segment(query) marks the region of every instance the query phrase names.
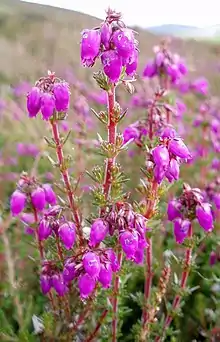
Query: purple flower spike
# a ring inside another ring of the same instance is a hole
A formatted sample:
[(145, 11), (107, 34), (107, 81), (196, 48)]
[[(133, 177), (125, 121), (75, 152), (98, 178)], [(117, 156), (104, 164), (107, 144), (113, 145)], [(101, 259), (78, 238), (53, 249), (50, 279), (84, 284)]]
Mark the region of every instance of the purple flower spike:
[(48, 221), (44, 219), (42, 220), (41, 221), (39, 225), (38, 232), (38, 236), (40, 241), (45, 240), (51, 235), (52, 231), (49, 221)]
[(179, 218), (177, 218), (174, 222), (174, 232), (175, 238), (177, 243), (182, 244), (186, 237), (187, 237), (190, 226), (191, 225), (190, 221), (187, 220), (183, 220)]
[(109, 260), (111, 264), (112, 271), (114, 272), (118, 272), (120, 268), (120, 266), (118, 262), (118, 259), (115, 253), (112, 249), (108, 249), (106, 253), (108, 256)]
[(179, 178), (180, 168), (179, 164), (176, 159), (171, 158), (170, 163), (165, 175), (166, 175), (166, 176), (170, 183), (174, 181), (174, 180), (178, 180)]
[(67, 83), (63, 82), (59, 83), (55, 83), (54, 86), (53, 91), (55, 98), (55, 106), (57, 111), (63, 111), (65, 112), (69, 108), (70, 94), (69, 88)]
[(40, 279), (40, 286), (43, 294), (45, 295), (50, 291), (51, 287), (51, 278), (47, 275), (41, 274)]
[(49, 184), (44, 184), (43, 187), (45, 194), (45, 198), (48, 204), (49, 203), (51, 205), (55, 205), (57, 201), (56, 196), (56, 195), (53, 190), (51, 185)]
[(116, 50), (109, 50), (101, 54), (101, 59), (103, 66), (105, 74), (107, 75), (112, 82), (117, 82), (119, 79), (121, 73), (122, 67), (122, 60), (120, 56), (118, 54)]
[(66, 263), (64, 267), (63, 273), (63, 277), (65, 282), (69, 282), (73, 280), (74, 279), (76, 275), (75, 264), (74, 262), (68, 262), (70, 263)]
[(41, 187), (37, 187), (31, 194), (31, 198), (33, 206), (38, 210), (41, 211), (43, 210), (46, 204), (45, 192), (44, 191)]
[(29, 94), (27, 96), (27, 108), (29, 115), (29, 117), (36, 117), (36, 116), (40, 110), (41, 104), (41, 92), (39, 88), (35, 87), (33, 87)]
[(122, 248), (126, 255), (128, 259), (132, 258), (133, 257), (135, 253), (138, 248), (138, 236), (136, 232), (130, 233), (132, 232), (126, 231), (120, 235), (120, 241)]
[(53, 95), (49, 93), (44, 93), (41, 98), (41, 112), (44, 120), (49, 120), (53, 115), (55, 108), (55, 99)]
[(83, 260), (83, 265), (86, 272), (92, 277), (96, 278), (100, 275), (99, 274), (101, 267), (100, 260), (98, 256), (94, 253), (93, 252), (89, 252), (85, 254)]
[(91, 30), (85, 30), (82, 32), (81, 47), (81, 59), (83, 66), (85, 66), (90, 67), (94, 65), (96, 57), (98, 56), (100, 50), (101, 36), (99, 30), (95, 30), (93, 29)]
[(117, 30), (113, 33), (112, 40), (112, 41), (116, 47), (118, 52), (121, 57), (126, 58), (130, 57), (133, 53), (135, 48), (135, 42), (134, 35), (132, 30), (127, 28), (123, 28), (125, 29)]
[(12, 215), (15, 216), (19, 214), (24, 210), (26, 203), (26, 199), (27, 199), (25, 194), (17, 190), (15, 191), (14, 191), (11, 197), (10, 202), (10, 207)]
[(62, 224), (59, 229), (58, 233), (66, 249), (68, 249), (68, 250), (72, 248), (75, 242), (76, 238), (76, 231), (75, 226), (73, 222), (67, 222), (63, 224)]
[(169, 151), (172, 153), (176, 156), (181, 157), (179, 158), (186, 159), (191, 157), (190, 153), (187, 147), (182, 140), (183, 139), (176, 139), (178, 138), (171, 140), (169, 144)]
[(169, 153), (166, 147), (164, 146), (156, 146), (152, 151), (153, 158), (155, 163), (158, 167), (161, 167), (166, 168), (169, 164), (170, 160), (169, 155)]
[(196, 216), (201, 227), (206, 231), (210, 231), (214, 228), (213, 225), (213, 216), (211, 211), (211, 207), (209, 203), (204, 203), (200, 206), (201, 205), (197, 205), (196, 210)]
[(52, 277), (52, 285), (55, 290), (59, 296), (64, 296), (66, 293), (68, 289), (64, 281), (63, 275), (61, 273), (59, 274), (54, 274)]
[(80, 294), (81, 298), (84, 299), (88, 297), (93, 291), (95, 287), (95, 281), (89, 274), (85, 274), (81, 276), (80, 277), (78, 283)]
[(102, 220), (102, 219), (98, 219), (94, 221), (91, 227), (90, 236), (90, 243), (89, 243), (91, 247), (94, 247), (102, 241), (104, 240), (109, 230), (109, 228), (108, 223)]
[(180, 218), (181, 216), (181, 214), (179, 210), (180, 208), (180, 203), (175, 200), (171, 200), (168, 204), (167, 212), (168, 220), (171, 221), (175, 220), (176, 218)]
[(109, 264), (103, 265), (102, 263), (101, 268), (98, 279), (101, 284), (102, 284), (103, 288), (109, 288), (111, 284), (112, 278), (112, 269), (110, 265)]

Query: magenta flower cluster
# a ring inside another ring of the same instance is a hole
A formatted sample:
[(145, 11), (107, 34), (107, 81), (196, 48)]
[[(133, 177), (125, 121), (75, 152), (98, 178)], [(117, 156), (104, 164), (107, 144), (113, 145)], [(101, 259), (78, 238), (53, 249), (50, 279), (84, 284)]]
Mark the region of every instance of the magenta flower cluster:
[(204, 201), (204, 197), (200, 189), (196, 188), (192, 188), (188, 185), (184, 184), (184, 189), (182, 195), (178, 199), (174, 199), (169, 202), (167, 210), (168, 220), (172, 221), (174, 226), (174, 235), (177, 243), (183, 243), (188, 234), (189, 229), (191, 225), (192, 220), (196, 219), (201, 227), (207, 232), (212, 231), (214, 227), (213, 224), (213, 216), (210, 203)]
[(174, 181), (179, 179), (180, 165), (181, 162), (190, 158), (191, 158), (190, 152), (185, 144), (181, 138), (177, 137), (177, 133), (174, 129), (170, 127), (166, 127), (160, 134), (160, 144), (151, 150), (151, 154), (150, 161), (154, 163), (153, 173), (155, 181), (160, 184), (165, 177), (171, 183)]
[(56, 196), (50, 184), (46, 184), (42, 185), (38, 184), (34, 178), (30, 178), (24, 174), (19, 181), (16, 189), (13, 193), (11, 197), (10, 204), (11, 212), (14, 217), (22, 213), (26, 209), (24, 208), (33, 207), (35, 210), (40, 212), (44, 210), (47, 205), (56, 205)]
[(42, 117), (44, 120), (48, 120), (54, 115), (55, 111), (60, 112), (65, 112), (69, 109), (70, 92), (68, 84), (64, 81), (58, 78), (52, 73), (48, 71), (48, 77), (44, 77), (40, 79), (30, 91), (27, 97), (27, 109), (30, 117), (36, 117), (41, 110)]
[(155, 55), (154, 59), (147, 63), (147, 64), (143, 72), (143, 76), (145, 77), (152, 78), (156, 76), (163, 77), (168, 77), (171, 82), (171, 83), (175, 83), (177, 81), (184, 75), (187, 73), (187, 68), (183, 60), (181, 60), (180, 56), (176, 54), (172, 54), (166, 47), (163, 43), (161, 47), (158, 47), (160, 46), (154, 48)]
[(81, 60), (83, 65), (89, 67), (93, 66), (97, 58), (100, 58), (105, 73), (113, 83), (119, 80), (123, 67), (127, 75), (132, 76), (136, 73), (138, 58), (137, 41), (132, 30), (127, 28), (122, 22), (119, 14), (108, 10), (105, 22), (102, 23), (101, 27), (89, 30), (85, 30), (82, 32), (81, 47)]

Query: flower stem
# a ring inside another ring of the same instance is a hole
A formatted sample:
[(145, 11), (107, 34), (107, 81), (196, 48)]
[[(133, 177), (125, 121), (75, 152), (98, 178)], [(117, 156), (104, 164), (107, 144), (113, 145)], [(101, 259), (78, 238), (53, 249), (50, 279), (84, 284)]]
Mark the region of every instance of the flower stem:
[(65, 160), (62, 147), (62, 143), (60, 137), (57, 121), (53, 120), (52, 119), (51, 124), (53, 136), (56, 146), (56, 152), (60, 168), (60, 170), (67, 193), (69, 204), (72, 211), (76, 226), (80, 244), (81, 246), (83, 243), (83, 233), (81, 225), (81, 219), (80, 214), (74, 199), (74, 194), (71, 185), (68, 170), (65, 166)]
[[(116, 85), (112, 84), (111, 89), (107, 91), (108, 103), (108, 127), (107, 125), (108, 133), (108, 143), (113, 145), (114, 147), (116, 143), (117, 126), (117, 123), (115, 119), (114, 111), (115, 105), (115, 86)], [(107, 159), (106, 164), (104, 180), (103, 188), (103, 192), (105, 196), (105, 200), (107, 201), (108, 200), (111, 189), (112, 181), (112, 169), (115, 164), (115, 157), (111, 157)], [(100, 212), (100, 216), (104, 214), (105, 212), (105, 208), (103, 207)]]
[[(186, 249), (184, 263), (184, 268), (182, 273), (180, 286), (181, 290), (184, 290), (185, 289), (188, 278), (190, 271), (190, 264), (192, 255), (192, 251), (193, 247), (191, 246), (190, 246)], [(174, 312), (177, 308), (178, 308), (181, 300), (181, 294), (177, 294), (174, 299), (173, 302), (172, 308)], [(170, 325), (173, 319), (173, 316), (169, 314), (168, 314), (165, 320), (165, 322), (163, 328), (163, 332), (164, 334), (166, 330)], [(192, 227), (192, 225), (191, 224), (188, 233), (188, 239), (192, 239), (193, 232)], [(161, 336), (157, 336), (154, 340), (158, 342), (162, 340), (162, 338)]]
[[(146, 340), (146, 336), (148, 332), (149, 314), (149, 303), (151, 295), (151, 291), (153, 275), (152, 262), (153, 258), (152, 247), (152, 238), (148, 237), (146, 239), (148, 245), (146, 248), (146, 259), (145, 276), (144, 297), (144, 303), (142, 317), (142, 325), (141, 336), (140, 334), (141, 341), (145, 341)], [(157, 200), (157, 195), (158, 185), (154, 180), (151, 184), (151, 199), (148, 199), (148, 203), (146, 211), (144, 216), (148, 219), (151, 218), (154, 212), (154, 208)]]
[[(119, 293), (120, 279), (119, 274), (115, 274), (113, 286), (113, 290), (112, 307), (113, 311), (112, 324), (112, 342), (116, 342), (117, 340), (117, 332), (118, 314), (118, 297)], [(123, 254), (122, 251), (119, 251), (118, 254), (118, 261), (119, 267), (121, 267)]]
[(94, 330), (90, 336), (88, 336), (90, 337), (86, 339), (85, 342), (92, 342), (97, 335), (99, 331), (104, 320), (108, 313), (108, 311), (109, 310), (105, 309), (102, 314), (100, 318), (98, 323), (97, 324)]

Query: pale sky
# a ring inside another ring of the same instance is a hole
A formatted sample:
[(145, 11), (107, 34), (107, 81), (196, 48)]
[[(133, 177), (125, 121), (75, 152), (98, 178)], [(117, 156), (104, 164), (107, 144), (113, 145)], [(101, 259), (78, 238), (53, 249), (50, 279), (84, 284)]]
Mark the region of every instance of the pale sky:
[(199, 27), (210, 26), (220, 24), (220, 0), (142, 0), (30, 0), (27, 2), (39, 3), (64, 8), (71, 9), (95, 16), (104, 20), (105, 15), (105, 11), (109, 6), (118, 11), (123, 13), (123, 20), (128, 25), (136, 25), (144, 27), (161, 25), (164, 24), (176, 24), (197, 26)]

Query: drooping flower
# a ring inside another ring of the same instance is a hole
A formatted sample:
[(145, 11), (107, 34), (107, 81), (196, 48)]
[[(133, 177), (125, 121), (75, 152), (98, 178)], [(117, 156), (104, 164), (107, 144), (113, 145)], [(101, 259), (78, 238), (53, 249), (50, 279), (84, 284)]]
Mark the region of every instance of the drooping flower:
[(169, 182), (173, 182), (174, 180), (178, 180), (179, 178), (180, 169), (179, 164), (176, 159), (172, 158), (170, 161), (170, 163), (167, 170), (165, 176), (166, 174), (166, 176), (169, 181)]
[(138, 248), (138, 236), (136, 232), (134, 230), (133, 232), (125, 231), (120, 236), (120, 242), (121, 246), (127, 257), (129, 259), (133, 257), (135, 253)]
[(174, 138), (176, 139), (172, 139), (169, 143), (169, 151), (175, 155), (176, 156), (180, 158), (185, 159), (190, 158), (190, 153), (187, 147), (184, 143), (182, 139)]
[(127, 127), (126, 127), (123, 133), (124, 143), (128, 143), (127, 142), (132, 139), (135, 139), (133, 140), (138, 139), (139, 135), (139, 132), (137, 128), (131, 125)]
[(52, 229), (49, 221), (48, 220), (42, 219), (39, 224), (38, 231), (38, 236), (40, 241), (45, 240), (51, 235), (52, 231)]
[(61, 83), (55, 83), (53, 89), (53, 91), (55, 99), (55, 106), (57, 111), (67, 111), (68, 107), (69, 109), (70, 93), (69, 88), (67, 83), (63, 82), (59, 82)]
[(43, 210), (46, 204), (45, 192), (44, 192), (43, 188), (39, 187), (37, 187), (31, 194), (31, 198), (33, 206), (38, 210), (41, 211)]
[(12, 195), (10, 201), (10, 206), (12, 215), (15, 216), (19, 214), (24, 210), (26, 203), (27, 198), (25, 193), (18, 191), (20, 190), (15, 190)]
[(53, 115), (55, 108), (55, 99), (53, 95), (54, 94), (48, 93), (43, 93), (42, 97), (41, 98), (41, 112), (44, 120), (49, 120)]
[(107, 75), (112, 82), (116, 82), (118, 81), (121, 74), (122, 66), (122, 58), (121, 58), (116, 50), (109, 50), (104, 52), (103, 52), (101, 56), (101, 59), (103, 66), (105, 74)]
[(73, 280), (74, 279), (76, 274), (76, 270), (75, 266), (76, 266), (74, 262), (65, 262), (64, 268), (63, 271), (63, 277), (65, 282), (69, 282)]
[(92, 252), (88, 252), (84, 255), (83, 260), (83, 265), (86, 272), (92, 277), (97, 278), (99, 274), (101, 267), (100, 260), (98, 256), (94, 253)]
[(88, 297), (93, 291), (95, 287), (95, 281), (88, 273), (84, 274), (79, 277), (78, 284), (79, 289), (81, 298), (83, 299)]
[(100, 50), (101, 38), (100, 31), (98, 30), (93, 29), (91, 30), (85, 30), (82, 32), (81, 47), (81, 60), (83, 65), (89, 67), (93, 66), (96, 59), (98, 55)]
[(54, 274), (51, 279), (52, 285), (55, 290), (59, 296), (64, 296), (68, 290), (68, 289), (66, 285), (64, 280), (63, 275), (62, 273), (56, 273), (58, 274)]
[(161, 145), (156, 147), (152, 150), (153, 159), (155, 163), (158, 167), (166, 168), (169, 164), (170, 160), (169, 153), (166, 147)]
[(68, 249), (68, 250), (72, 248), (74, 244), (76, 239), (76, 235), (75, 224), (72, 222), (64, 222), (59, 228), (58, 233), (66, 249)]
[(134, 35), (132, 30), (127, 28), (122, 28), (124, 29), (119, 29), (114, 32), (112, 36), (112, 41), (114, 44), (120, 56), (124, 58), (128, 58), (128, 57), (132, 56), (133, 53), (135, 49), (135, 40)]
[(40, 89), (37, 87), (33, 87), (27, 96), (27, 108), (29, 115), (29, 117), (36, 117), (36, 116), (40, 110), (41, 106), (41, 94), (42, 96)]
[(102, 241), (104, 240), (108, 232), (109, 228), (108, 223), (102, 220), (102, 219), (98, 219), (94, 221), (91, 227), (90, 234), (90, 246), (93, 247), (94, 247)]
[(171, 221), (176, 220), (174, 219), (179, 218), (181, 217), (180, 208), (180, 203), (176, 200), (175, 199), (170, 201), (169, 201), (167, 210), (168, 220)]
[(112, 33), (112, 28), (108, 23), (104, 23), (101, 27), (101, 42), (107, 50), (108, 49), (109, 49), (110, 40)]
[(46, 295), (50, 290), (52, 286), (52, 284), (50, 276), (46, 274), (41, 274), (40, 279), (40, 283), (41, 289), (43, 294)]
[(208, 203), (202, 203), (201, 205), (197, 205), (196, 210), (196, 216), (201, 227), (206, 231), (210, 231), (214, 228), (213, 223), (213, 217), (211, 209), (211, 205)]
[(51, 185), (49, 184), (44, 184), (43, 187), (45, 194), (45, 198), (48, 204), (49, 203), (51, 205), (55, 205), (57, 201), (55, 192), (53, 190)]
[(189, 229), (191, 224), (189, 220), (182, 220), (181, 218), (177, 218), (174, 222), (174, 232), (175, 238), (177, 243), (182, 244), (186, 237), (187, 237)]
[(100, 283), (101, 283), (104, 288), (109, 288), (111, 284), (112, 278), (112, 269), (110, 265), (110, 264), (103, 265), (102, 263), (98, 279)]

